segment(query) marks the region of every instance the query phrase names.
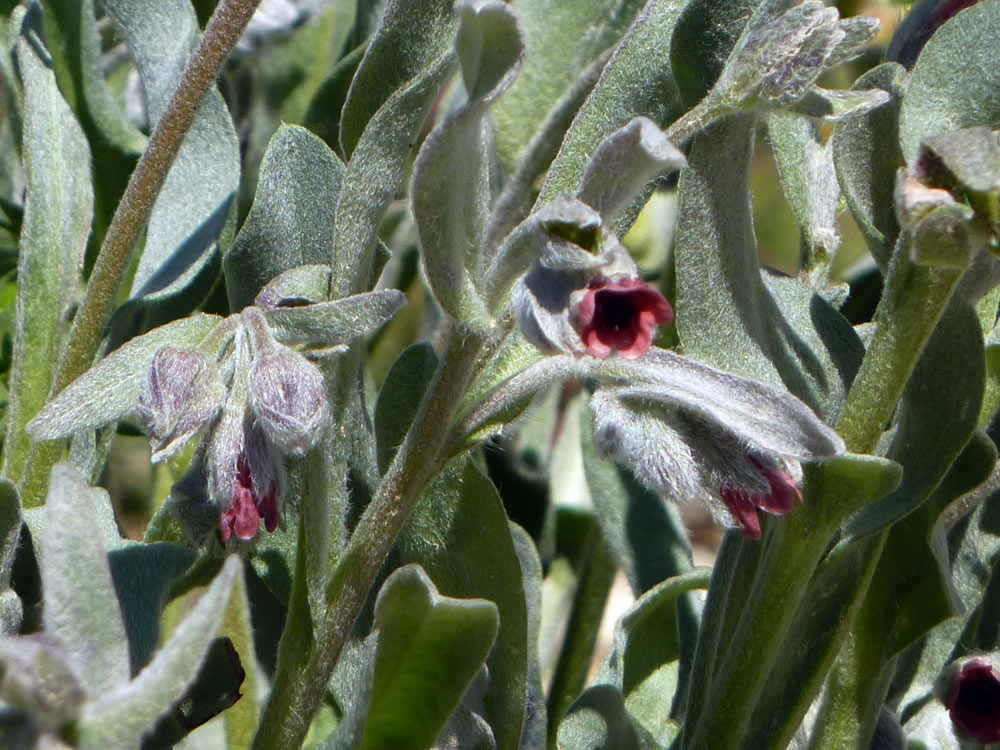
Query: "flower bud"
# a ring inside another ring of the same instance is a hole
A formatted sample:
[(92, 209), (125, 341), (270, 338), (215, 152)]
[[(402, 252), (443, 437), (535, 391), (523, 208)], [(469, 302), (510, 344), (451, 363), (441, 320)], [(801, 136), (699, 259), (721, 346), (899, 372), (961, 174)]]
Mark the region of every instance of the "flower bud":
[(329, 419), (329, 407), (325, 391), (325, 382), (319, 369), (298, 353), (281, 345), (259, 351), (253, 362), (249, 378), (249, 393), (250, 405), (260, 425), (272, 443), (284, 454), (302, 455), (316, 443)]
[(224, 389), (219, 379), (214, 364), (197, 351), (164, 347), (156, 352), (142, 387), (136, 410), (141, 423), (152, 439), (152, 461), (158, 462), (175, 454), (200, 426), (210, 421), (222, 406)]

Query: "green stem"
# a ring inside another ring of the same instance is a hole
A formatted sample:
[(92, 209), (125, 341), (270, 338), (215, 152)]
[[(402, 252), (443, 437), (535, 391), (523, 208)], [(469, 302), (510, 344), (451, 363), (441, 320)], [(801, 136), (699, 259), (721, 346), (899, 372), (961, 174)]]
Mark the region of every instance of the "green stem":
[(836, 427), (850, 450), (857, 453), (871, 453), (887, 425), (922, 351), (951, 297), (963, 271), (956, 269), (942, 269), (914, 265), (907, 258), (905, 243), (894, 260), (889, 276), (886, 293), (875, 315), (876, 331), (849, 393), (843, 414)]
[(617, 567), (615, 557), (596, 520), (591, 517), (589, 535), (583, 557), (580, 575), (565, 635), (553, 676), (547, 703), (548, 729), (548, 747), (555, 749), (558, 726), (570, 706), (583, 689), (593, 658), (593, 652)]
[(797, 512), (787, 517), (779, 528), (773, 542), (766, 550), (747, 605), (729, 643), (700, 713), (700, 717), (684, 750), (716, 750), (720, 748), (737, 748), (745, 735), (759, 696), (775, 663), (813, 571), (824, 553), (832, 530), (827, 524), (817, 525), (808, 512)]
[[(821, 514), (794, 513), (786, 519), (773, 546), (767, 551), (747, 608), (732, 639), (719, 672), (725, 678), (713, 686), (686, 749), (736, 747), (745, 734), (754, 709), (812, 575), (840, 519), (859, 508), (845, 506), (824, 520)], [(915, 266), (909, 260), (905, 243), (895, 260), (876, 319), (879, 325), (851, 390), (838, 428), (850, 451), (871, 453), (897, 404), (920, 355), (953, 292), (962, 272)], [(856, 612), (856, 599), (865, 595), (871, 575), (861, 575), (849, 610)], [(873, 554), (869, 564), (875, 566), (880, 555)], [(854, 709), (852, 703), (839, 706), (846, 711)]]
[(453, 330), (449, 335), (445, 350), (433, 380), (424, 396), (407, 436), (382, 480), (376, 493), (354, 531), (326, 589), (326, 611), (315, 627), (315, 641), (298, 622), (297, 644), (281, 652), (271, 696), (265, 709), (252, 747), (256, 750), (290, 750), (300, 747), (329, 682), (340, 653), (385, 559), (425, 487), (439, 471), (445, 458), (446, 437), (458, 403), (472, 377), (483, 346), (483, 340), (478, 336)]
[[(215, 82), (223, 66), (261, 0), (220, 0), (162, 118), (154, 130), (146, 148), (131, 177), (106, 234), (69, 334), (65, 352), (57, 368), (51, 393), (56, 395), (91, 366), (106, 331), (119, 290), (132, 263), (138, 240), (178, 151), (204, 98)], [(52, 452), (34, 451), (25, 472), (25, 486), (45, 485), (53, 458), (41, 459)]]

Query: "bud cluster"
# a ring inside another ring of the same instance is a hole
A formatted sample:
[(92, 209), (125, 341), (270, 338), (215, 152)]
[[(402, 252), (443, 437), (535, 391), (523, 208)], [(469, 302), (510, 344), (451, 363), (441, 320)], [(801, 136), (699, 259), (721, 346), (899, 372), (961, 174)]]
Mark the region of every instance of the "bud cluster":
[(213, 361), (198, 351), (163, 347), (155, 354), (143, 385), (136, 410), (140, 422), (153, 441), (153, 461), (161, 461), (177, 453), (193, 436), (204, 428), (209, 492), (219, 507), (219, 528), (223, 543), (234, 535), (241, 540), (253, 540), (262, 524), (269, 533), (277, 529), (286, 482), (283, 456), (302, 456), (317, 443), (330, 418), (324, 378), (319, 369), (302, 354), (276, 341), (261, 310), (252, 306), (241, 313), (231, 343), (221, 361)]

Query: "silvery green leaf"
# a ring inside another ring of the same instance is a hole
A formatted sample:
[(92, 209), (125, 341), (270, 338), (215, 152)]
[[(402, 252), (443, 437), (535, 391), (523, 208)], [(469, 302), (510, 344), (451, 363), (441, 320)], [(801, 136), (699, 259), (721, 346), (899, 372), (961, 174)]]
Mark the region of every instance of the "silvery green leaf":
[(210, 337), (223, 321), (216, 315), (199, 314), (164, 325), (130, 341), (106, 357), (72, 383), (45, 406), (27, 427), (28, 435), (37, 440), (52, 440), (67, 437), (80, 430), (96, 428), (123, 418), (135, 409), (146, 374), (157, 351), (165, 345), (196, 348)]
[(369, 128), (381, 109), (397, 94), (410, 88), (429, 71), (437, 66), (441, 57), (450, 53), (457, 21), (453, 12), (453, 0), (388, 0), (375, 16), (378, 26), (355, 75), (342, 112), (340, 138), (344, 155), (351, 160), (365, 130)]
[(995, 127), (1000, 120), (1000, 98), (996, 93), (1000, 88), (1000, 68), (995, 63), (996, 40), (995, 29), (1000, 17), (1000, 4), (990, 0), (977, 4), (957, 14), (940, 27), (924, 47), (913, 68), (900, 111), (899, 138), (907, 163), (912, 166), (919, 155), (921, 142), (924, 138), (977, 126)]
[(428, 575), (419, 565), (411, 564), (396, 570), (383, 585), (375, 604), (375, 625), (378, 631), (372, 692), (363, 746), (400, 746), (403, 742), (418, 747), (432, 743), (488, 656), (498, 633), (500, 618), (496, 604), (484, 599), (458, 599), (441, 595)]
[(237, 556), (230, 556), (211, 584), (153, 659), (133, 680), (104, 693), (88, 704), (77, 726), (80, 750), (129, 750), (138, 746), (141, 736), (182, 695), (197, 675), (197, 671), (222, 623), (231, 591), (241, 573), (241, 562)]
[(419, 76), (391, 95), (374, 115), (359, 139), (348, 163), (337, 206), (331, 296), (342, 297), (368, 289), (374, 281), (378, 226), (386, 207), (393, 198), (414, 145), (414, 137), (424, 121), (427, 108), (454, 66), (454, 52), (447, 51)]
[(235, 311), (251, 303), (257, 295), (274, 277), (296, 266), (330, 263), (333, 252), (333, 231), (337, 200), (345, 167), (334, 152), (316, 136), (301, 127), (282, 125), (272, 137), (261, 163), (254, 203), (246, 220), (224, 260), (226, 282), (231, 308)]
[(254, 300), (255, 305), (266, 310), (278, 307), (292, 307), (328, 301), (330, 297), (330, 289), (333, 270), (331, 266), (320, 264), (301, 265), (288, 269), (272, 279), (266, 284)]
[[(419, 564), (441, 589), (455, 596), (487, 600), (495, 604), (500, 623), (496, 644), (487, 657), (488, 683), (485, 690), (483, 715), (494, 731), (498, 749), (509, 750), (518, 748), (527, 699), (525, 688), (529, 666), (528, 618), (520, 562), (514, 548), (508, 520), (495, 486), (467, 456), (452, 459), (434, 482), (427, 488), (396, 542), (400, 562)], [(462, 540), (461, 544), (446, 547), (438, 542), (443, 539)]]
[(765, 25), (793, 4), (794, 0), (692, 0), (682, 4), (670, 48), (670, 62), (683, 110), (688, 110), (703, 100), (720, 77), (735, 49), (739, 49), (742, 39), (750, 30)]
[(597, 149), (586, 169), (577, 197), (594, 208), (606, 221), (614, 218), (649, 181), (659, 175), (687, 165), (684, 156), (669, 140), (653, 121), (646, 117), (637, 117), (606, 138)]
[(846, 202), (859, 226), (877, 263), (885, 270), (899, 230), (893, 206), (894, 175), (903, 162), (897, 136), (899, 107), (906, 75), (906, 70), (896, 63), (886, 63), (870, 70), (858, 79), (851, 88), (858, 90), (882, 89), (890, 94), (890, 101), (883, 106), (837, 124), (832, 137), (835, 165)]
[(92, 490), (77, 470), (66, 464), (54, 466), (45, 509), (45, 521), (40, 568), (43, 584), (44, 624), (46, 633), (62, 644), (82, 686), (92, 700), (100, 698), (127, 683), (130, 677), (128, 642), (117, 596), (91, 495), (101, 490)]
[[(586, 70), (599, 56), (618, 42), (642, 9), (643, 0), (562, 0), (558, 2), (531, 0), (515, 0), (510, 4), (517, 14), (524, 32), (526, 51), (524, 73), (511, 87), (510, 91), (496, 106), (493, 117), (496, 127), (497, 147), (504, 169), (510, 173), (524, 158), (530, 150), (529, 144), (544, 127), (544, 122), (552, 116), (556, 104), (574, 84), (580, 72)], [(577, 29), (579, 33), (552, 33), (556, 29)]]
[[(562, 143), (560, 150), (548, 171), (537, 204), (544, 205), (563, 193), (574, 194), (578, 190), (592, 154), (605, 139), (636, 115), (646, 116), (660, 127), (666, 127), (683, 112), (680, 94), (674, 79), (671, 57), (675, 26), (688, 3), (681, 0), (655, 0), (647, 3), (626, 35), (616, 47), (588, 99), (580, 108)], [(612, 229), (622, 236), (638, 214), (639, 207), (631, 207), (612, 225)]]
[(412, 208), (418, 231), (421, 255), (429, 284), (438, 302), (455, 319), (479, 328), (489, 328), (491, 317), (483, 299), (482, 256), (491, 199), (491, 130), (485, 119), (489, 107), (507, 88), (518, 72), (522, 59), (523, 45), (515, 16), (505, 3), (486, 0), (478, 4), (460, 3), (457, 7), (461, 21), (455, 43), (469, 100), (467, 104), (440, 124), (426, 139), (415, 162), (411, 192)]
[(279, 306), (264, 310), (264, 316), (275, 337), (286, 344), (306, 344), (331, 347), (346, 344), (384, 325), (406, 304), (406, 297), (399, 291), (390, 289), (358, 294), (336, 300), (298, 306)]
[[(109, 546), (109, 564), (116, 591), (122, 608), (122, 614), (128, 638), (132, 674), (145, 666), (153, 656), (161, 636), (161, 618), (168, 599), (169, 587), (196, 561), (196, 552), (190, 546), (165, 542), (142, 544), (121, 540), (113, 547)], [(101, 499), (110, 513), (111, 505), (106, 493), (95, 488), (90, 491), (92, 497)], [(109, 520), (115, 524), (113, 514)]]
[[(526, 147), (515, 171), (505, 177), (500, 194), (495, 201), (487, 234), (487, 252), (494, 251), (519, 222), (527, 217), (535, 200), (535, 186), (548, 169), (559, 150), (564, 136), (578, 111), (594, 88), (601, 73), (611, 56), (609, 49), (580, 73), (577, 79), (551, 108), (550, 112)], [(491, 109), (497, 137), (501, 137), (502, 131), (497, 123), (497, 109), (510, 99), (506, 96), (497, 102)]]
[[(3, 475), (19, 482), (33, 444), (24, 427), (42, 408), (48, 396), (68, 314), (75, 297), (93, 212), (93, 195), (90, 170), (91, 154), (85, 137), (73, 113), (60, 94), (40, 33), (41, 17), (37, 11), (21, 16), (22, 27), (15, 47), (24, 92), (22, 148), (25, 174), (25, 210), (20, 235), (17, 275), (17, 302), (3, 466)], [(41, 497), (24, 497), (26, 504), (35, 505)]]
[(456, 22), (452, 0), (389, 0), (376, 11), (372, 18), (382, 18), (355, 75), (341, 115), (340, 142), (348, 161), (337, 209), (334, 248), (332, 298), (341, 297), (369, 289), (374, 282), (374, 266), (378, 226), (387, 205), (394, 198), (430, 105), (456, 62), (453, 45)]
[[(226, 223), (240, 176), (239, 144), (231, 118), (219, 92), (213, 89), (203, 102), (169, 172), (150, 215), (144, 249), (131, 286), (132, 307), (154, 300), (164, 304), (206, 273), (210, 273), (218, 238)], [(139, 73), (150, 122), (158, 124), (176, 88), (200, 33), (194, 10), (186, 0), (105, 0), (102, 5), (124, 40)]]
[(835, 123), (870, 111), (888, 102), (890, 98), (888, 93), (879, 89), (861, 90), (830, 90), (813, 85), (800, 99), (788, 105), (788, 109), (793, 112), (815, 118), (827, 123)]
[(825, 286), (830, 263), (841, 242), (837, 225), (838, 203), (841, 191), (834, 168), (832, 138), (825, 145), (816, 124), (787, 112), (775, 111), (768, 115), (768, 133), (784, 192), (804, 233), (809, 255), (806, 272), (820, 275), (819, 284)]
[(609, 750), (613, 748), (628, 748), (636, 750), (661, 750), (653, 736), (635, 719), (630, 716), (626, 708), (624, 696), (618, 688), (610, 684), (596, 684), (584, 691), (572, 705), (558, 727), (557, 747), (561, 750)]
[(797, 280), (761, 273), (749, 195), (749, 163), (753, 152), (754, 128), (751, 114), (725, 118), (697, 135), (689, 155), (690, 168), (681, 173), (679, 184), (679, 221), (674, 249), (677, 280), (677, 329), (686, 353), (702, 362), (780, 388), (787, 387), (830, 422), (835, 421), (865, 350), (848, 322), (814, 291)]
[(955, 728), (947, 711), (940, 701), (933, 697), (906, 722), (903, 728), (906, 738), (906, 749), (911, 750), (964, 750), (969, 746), (962, 742), (955, 732)]
[(541, 750), (545, 745), (547, 714), (544, 698), (540, 654), (540, 635), (542, 616), (542, 564), (534, 541), (523, 528), (510, 521), (511, 539), (520, 565), (525, 597), (527, 619), (528, 669), (526, 684), (526, 711), (520, 746), (524, 750)]

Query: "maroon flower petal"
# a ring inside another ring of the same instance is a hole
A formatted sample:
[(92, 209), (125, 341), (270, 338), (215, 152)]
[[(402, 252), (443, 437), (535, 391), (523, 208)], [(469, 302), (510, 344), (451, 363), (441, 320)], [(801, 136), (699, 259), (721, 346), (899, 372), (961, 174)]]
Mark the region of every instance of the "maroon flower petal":
[(759, 498), (757, 503), (758, 507), (767, 512), (776, 515), (788, 514), (794, 507), (796, 501), (802, 502), (802, 492), (795, 480), (789, 473), (779, 470), (774, 470), (760, 465), (760, 467), (770, 487), (770, 493)]
[(257, 506), (250, 491), (241, 488), (237, 493), (231, 506), (220, 515), (220, 531), (223, 542), (227, 541), (234, 532), (239, 539), (246, 541), (253, 539), (257, 534), (259, 530), (261, 519)]
[(638, 358), (645, 354), (651, 346), (654, 332), (658, 326), (670, 322), (673, 318), (673, 309), (660, 292), (648, 286), (640, 278), (626, 278), (615, 281), (604, 280), (593, 284), (588, 288), (577, 309), (577, 317), (580, 326), (579, 333), (589, 354), (604, 359), (616, 350), (625, 358)]
[(757, 540), (761, 538), (761, 528), (754, 497), (742, 489), (729, 486), (723, 486), (720, 493), (723, 501), (729, 510), (738, 531), (747, 538)]
[(1000, 741), (1000, 676), (989, 663), (980, 659), (972, 659), (963, 666), (951, 685), (945, 704), (953, 723), (960, 731), (984, 744), (994, 743)]

